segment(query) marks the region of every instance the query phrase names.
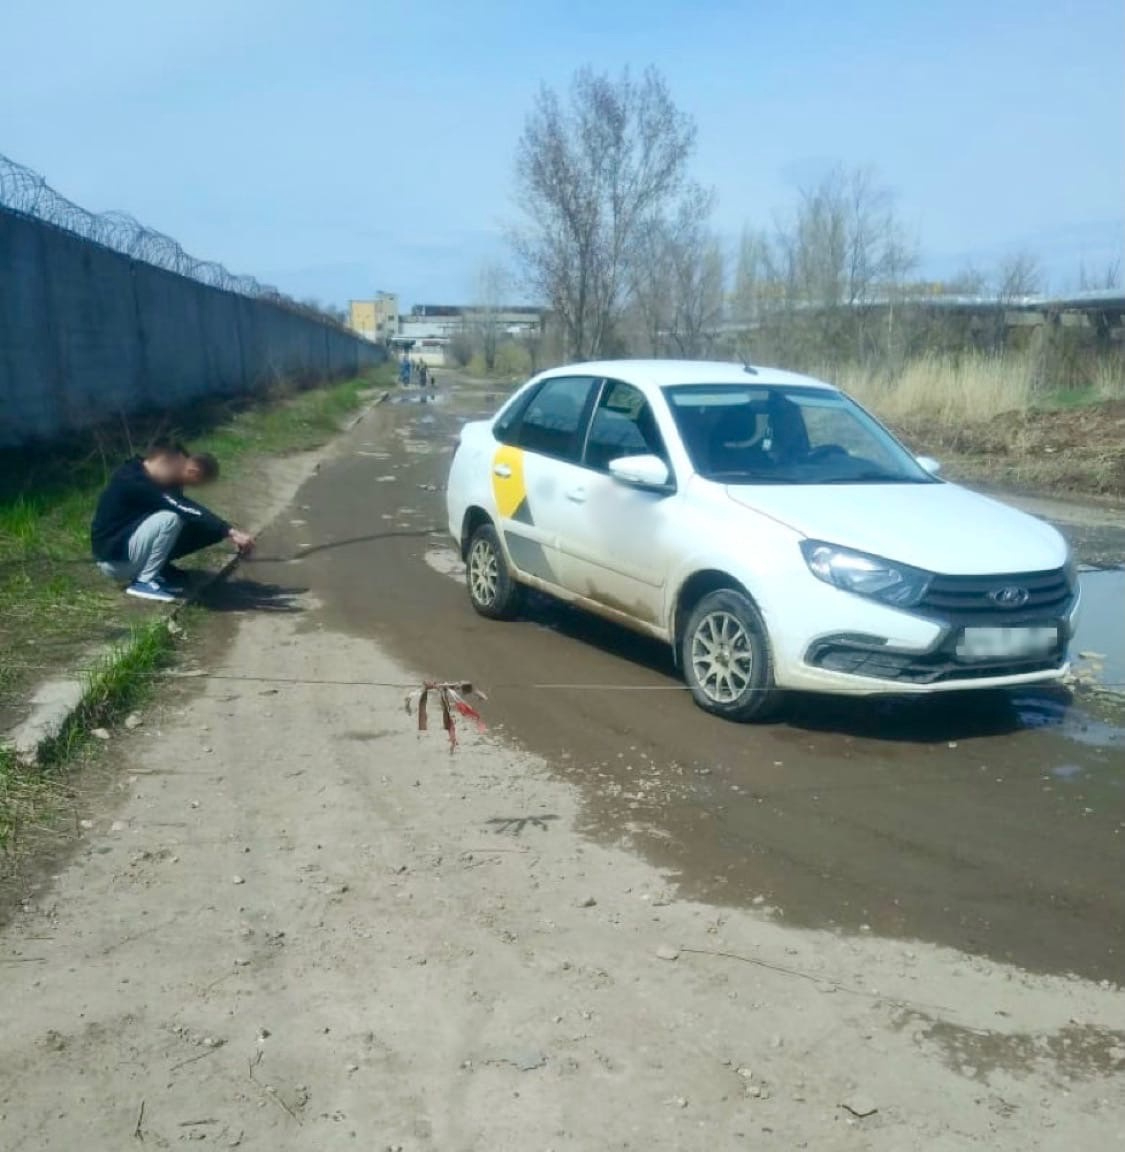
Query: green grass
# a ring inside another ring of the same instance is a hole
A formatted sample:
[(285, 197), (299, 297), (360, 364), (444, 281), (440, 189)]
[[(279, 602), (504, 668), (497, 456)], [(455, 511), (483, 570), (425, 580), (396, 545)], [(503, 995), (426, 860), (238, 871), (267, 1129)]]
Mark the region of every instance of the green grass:
[(90, 745), (92, 729), (111, 726), (128, 712), (147, 701), (155, 689), (155, 677), (171, 660), (174, 640), (164, 617), (141, 624), (110, 650), (86, 676), (81, 700), (58, 734), (40, 746), (35, 764), (21, 761), (10, 748), (0, 747), (0, 851), (11, 852), (23, 828), (48, 821), (61, 803), (59, 768), (72, 763), (82, 749)]
[(1087, 387), (1072, 389), (1067, 389), (1046, 393), (1036, 402), (1035, 407), (1045, 411), (1066, 411), (1094, 405), (1101, 403), (1106, 398), (1092, 385)]
[(90, 558), (88, 528), (98, 495), (112, 469), (158, 434), (180, 437), (197, 449), (216, 453), (227, 475), (234, 476), (252, 459), (310, 449), (326, 442), (361, 404), (366, 391), (393, 383), (394, 366), (383, 366), (368, 375), (318, 388), (273, 390), (269, 395), (232, 403), (197, 404), (189, 411), (161, 415), (96, 430), (62, 444), (0, 452), (0, 731), (10, 719), (28, 685), (71, 663), (90, 647), (123, 638), (137, 614), (114, 587), (98, 573)]
[(48, 790), (48, 784), (38, 773), (32, 774), (21, 764), (9, 749), (0, 748), (0, 851), (8, 851), (22, 827), (33, 821), (42, 807)]
[(85, 683), (81, 702), (57, 736), (46, 742), (39, 748), (38, 761), (41, 769), (67, 762), (95, 728), (112, 726), (130, 711), (147, 700), (153, 691), (155, 675), (169, 663), (174, 645), (167, 618), (161, 617), (137, 626), (107, 653), (84, 676)]

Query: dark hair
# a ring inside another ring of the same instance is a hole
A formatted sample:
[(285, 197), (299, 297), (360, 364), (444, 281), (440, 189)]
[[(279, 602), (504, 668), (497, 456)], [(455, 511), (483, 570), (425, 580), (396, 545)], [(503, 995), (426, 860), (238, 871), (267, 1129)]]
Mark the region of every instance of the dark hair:
[(220, 467), (218, 459), (212, 454), (205, 452), (201, 453), (195, 453), (189, 456), (189, 461), (198, 470), (201, 482), (208, 483), (217, 479), (220, 473)]

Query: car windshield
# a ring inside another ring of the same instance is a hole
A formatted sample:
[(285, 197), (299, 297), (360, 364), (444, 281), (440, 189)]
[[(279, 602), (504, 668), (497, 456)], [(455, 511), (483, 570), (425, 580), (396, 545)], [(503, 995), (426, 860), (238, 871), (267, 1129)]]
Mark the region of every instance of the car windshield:
[(937, 482), (882, 426), (842, 393), (826, 389), (762, 385), (694, 385), (673, 385), (664, 390), (686, 450), (697, 473), (708, 479), (731, 484), (845, 484), (928, 483)]

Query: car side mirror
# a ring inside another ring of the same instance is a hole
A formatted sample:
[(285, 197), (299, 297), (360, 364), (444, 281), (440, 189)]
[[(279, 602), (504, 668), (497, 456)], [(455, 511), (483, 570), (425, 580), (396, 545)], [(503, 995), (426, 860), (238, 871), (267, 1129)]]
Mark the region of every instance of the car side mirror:
[(929, 456), (920, 456), (916, 458), (917, 462), (925, 471), (931, 475), (936, 476), (940, 474), (942, 467), (941, 462)]
[(671, 475), (667, 464), (656, 455), (637, 455), (617, 458), (609, 463), (610, 474), (619, 482), (647, 490), (668, 491), (671, 486)]

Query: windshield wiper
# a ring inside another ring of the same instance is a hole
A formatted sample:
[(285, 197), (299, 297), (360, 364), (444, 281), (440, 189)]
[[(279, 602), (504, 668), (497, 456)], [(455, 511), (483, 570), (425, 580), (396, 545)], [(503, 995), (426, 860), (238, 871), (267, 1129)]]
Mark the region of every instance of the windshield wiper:
[(877, 470), (863, 470), (847, 476), (838, 476), (809, 481), (812, 483), (818, 483), (827, 485), (857, 483), (923, 483), (923, 480), (918, 480)]

